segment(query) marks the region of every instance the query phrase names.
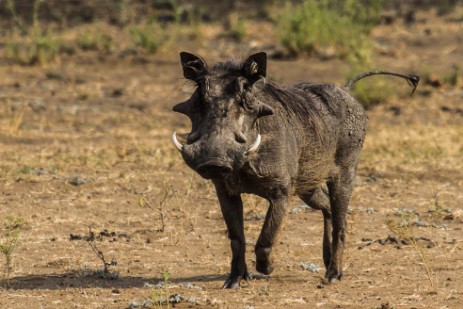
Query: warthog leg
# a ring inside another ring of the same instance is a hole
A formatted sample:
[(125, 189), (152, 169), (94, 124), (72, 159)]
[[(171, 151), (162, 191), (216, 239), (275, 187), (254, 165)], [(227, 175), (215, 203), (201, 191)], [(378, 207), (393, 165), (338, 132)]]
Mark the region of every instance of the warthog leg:
[(356, 162), (352, 162), (349, 166), (341, 169), (331, 180), (328, 184), (331, 208), (332, 222), (333, 229), (332, 234), (332, 241), (331, 258), (325, 277), (325, 282), (330, 283), (341, 279), (343, 266), (342, 265), (342, 260), (345, 242), (347, 225), (346, 222), (346, 218), (349, 204), (353, 188), (353, 183), (355, 176), (355, 168)]
[(301, 194), (299, 196), (307, 205), (314, 209), (322, 211), (324, 219), (324, 225), (323, 248), (323, 258), (326, 269), (328, 269), (331, 260), (332, 230), (331, 216), (330, 203), (329, 197), (326, 188), (319, 188), (307, 193)]
[(223, 288), (238, 288), (242, 279), (249, 280), (249, 275), (245, 260), (245, 244), (243, 210), (243, 203), (240, 195), (230, 195), (226, 190), (223, 183), (219, 180), (213, 180), (216, 190), (222, 213), (228, 229), (228, 236), (231, 242), (232, 258), (230, 275), (223, 285)]
[(277, 235), (284, 217), (288, 200), (288, 196), (284, 194), (279, 194), (273, 198), (269, 198), (269, 208), (259, 237), (255, 245), (256, 263), (256, 270), (267, 275), (273, 271), (273, 267), (270, 258), (270, 254)]

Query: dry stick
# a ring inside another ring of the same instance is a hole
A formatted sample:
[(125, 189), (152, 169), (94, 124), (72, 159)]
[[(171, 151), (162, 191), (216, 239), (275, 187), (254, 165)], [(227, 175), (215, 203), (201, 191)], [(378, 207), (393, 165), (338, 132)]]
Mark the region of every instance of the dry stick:
[(99, 258), (103, 263), (104, 264), (104, 268), (103, 271), (105, 275), (108, 274), (109, 274), (109, 267), (113, 265), (115, 265), (114, 262), (114, 257), (110, 263), (107, 262), (102, 251), (98, 249), (98, 248), (94, 242), (94, 235), (92, 231), (90, 229), (89, 235), (90, 236), (86, 238), (87, 243), (88, 243), (92, 250)]
[[(149, 203), (145, 197), (143, 191), (140, 198), (143, 204), (147, 206), (149, 208), (156, 211), (160, 214), (161, 226), (161, 228), (157, 230), (162, 233), (165, 231), (165, 217), (166, 215), (164, 209), (165, 206), (168, 202), (174, 195), (175, 191), (164, 183), (163, 186), (163, 194), (162, 198), (159, 202), (159, 208), (155, 208)], [(171, 236), (171, 241), (172, 239), (172, 234)]]
[(434, 288), (431, 271), (429, 268), (427, 259), (423, 251), (421, 246), (417, 243), (415, 238), (413, 237), (414, 236), (410, 237), (412, 245), (419, 254), (421, 259), (422, 259), (424, 266), (426, 272), (432, 288), (433, 286)]
[(174, 193), (173, 189), (170, 188), (164, 185), (164, 193), (163, 197), (159, 203), (159, 208), (157, 211), (160, 213), (161, 217), (161, 222), (162, 226), (160, 231), (164, 233), (165, 225), (164, 219), (165, 217), (164, 207), (171, 198), (173, 197)]
[(160, 202), (160, 207), (158, 208), (154, 208), (143, 195), (141, 197), (148, 208), (149, 208), (156, 211), (160, 214), (161, 224), (161, 228), (159, 228), (159, 232), (164, 232), (165, 228), (165, 213), (163, 210), (164, 205), (167, 198), (167, 193), (162, 200)]

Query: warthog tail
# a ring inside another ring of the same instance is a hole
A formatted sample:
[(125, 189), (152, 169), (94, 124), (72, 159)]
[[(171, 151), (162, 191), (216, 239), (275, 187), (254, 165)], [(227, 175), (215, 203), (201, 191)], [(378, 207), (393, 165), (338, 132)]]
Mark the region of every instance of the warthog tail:
[(406, 75), (402, 74), (388, 71), (370, 71), (359, 75), (350, 80), (345, 84), (343, 88), (348, 91), (352, 88), (355, 83), (361, 79), (374, 75), (390, 75), (400, 77), (406, 79), (409, 84), (413, 87), (412, 94), (414, 93), (418, 85), (420, 79), (418, 75), (412, 75), (414, 74)]

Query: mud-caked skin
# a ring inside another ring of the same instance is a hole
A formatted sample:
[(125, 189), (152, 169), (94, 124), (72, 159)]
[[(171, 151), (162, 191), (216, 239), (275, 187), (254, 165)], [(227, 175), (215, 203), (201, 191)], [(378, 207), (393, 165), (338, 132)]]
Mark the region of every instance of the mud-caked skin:
[(289, 196), (296, 194), (310, 207), (322, 211), (324, 217), (323, 258), (326, 269), (325, 279), (327, 283), (342, 279), (342, 259), (346, 235), (346, 215), (353, 188), (359, 154), (364, 141), (367, 124), (367, 117), (363, 108), (347, 91), (358, 79), (374, 74), (389, 74), (404, 77), (416, 86), (418, 77), (386, 72), (378, 72), (358, 77), (342, 87), (326, 84), (304, 82), (283, 87), (266, 79), (266, 53), (256, 53), (242, 62), (233, 61), (221, 62), (209, 67), (200, 57), (182, 51), (180, 55), (185, 78), (194, 81), (198, 87), (189, 100), (175, 106), (172, 110), (185, 114), (191, 119), (192, 129), (182, 145), (173, 134), (173, 140), (187, 165), (214, 184), (231, 243), (232, 258), (230, 275), (224, 284), (224, 288), (237, 288), (242, 279), (248, 280), (249, 275), (245, 260), (245, 244), (242, 193), (252, 193), (268, 200), (269, 206), (261, 232), (255, 246), (256, 270), (264, 274), (270, 274), (273, 270), (270, 254), (286, 212)]

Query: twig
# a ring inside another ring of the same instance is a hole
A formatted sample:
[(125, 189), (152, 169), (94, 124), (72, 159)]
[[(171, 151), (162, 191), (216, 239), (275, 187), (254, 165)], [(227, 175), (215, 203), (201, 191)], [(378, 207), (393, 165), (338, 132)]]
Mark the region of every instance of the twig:
[(114, 259), (114, 256), (111, 261), (112, 262), (107, 262), (102, 251), (98, 249), (94, 241), (95, 240), (94, 233), (89, 228), (89, 236), (85, 239), (93, 251), (103, 263), (104, 267), (103, 271), (104, 275), (106, 275), (110, 273), (109, 271), (109, 267), (112, 266), (117, 265), (117, 263)]

